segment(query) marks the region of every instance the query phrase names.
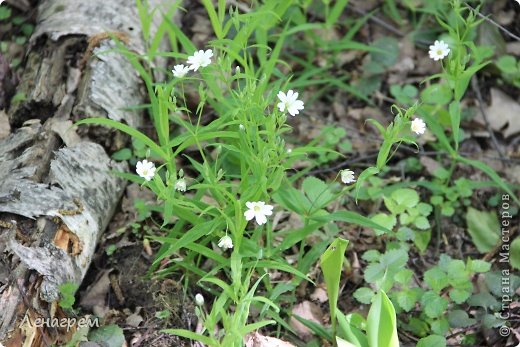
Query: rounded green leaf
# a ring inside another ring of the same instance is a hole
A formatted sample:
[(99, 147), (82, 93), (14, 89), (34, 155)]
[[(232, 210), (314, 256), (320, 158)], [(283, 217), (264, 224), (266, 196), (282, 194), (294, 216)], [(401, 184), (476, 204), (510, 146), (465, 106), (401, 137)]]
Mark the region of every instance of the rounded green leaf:
[(422, 101), (426, 103), (432, 104), (443, 105), (448, 104), (452, 99), (452, 92), (448, 85), (444, 84), (433, 84), (428, 87), (422, 91), (421, 96)]
[(447, 342), (446, 343), (446, 339), (442, 336), (436, 335), (430, 335), (430, 336), (423, 338), (419, 340), (416, 346), (419, 347), (445, 347)]

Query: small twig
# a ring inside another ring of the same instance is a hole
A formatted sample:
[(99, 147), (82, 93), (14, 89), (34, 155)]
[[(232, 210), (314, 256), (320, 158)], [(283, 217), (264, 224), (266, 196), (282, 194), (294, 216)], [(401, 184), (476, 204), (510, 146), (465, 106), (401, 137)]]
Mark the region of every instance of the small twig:
[[(387, 23), (383, 20), (379, 18), (374, 15), (373, 15), (369, 17), (369, 21), (370, 20), (384, 28), (389, 31), (400, 37), (403, 37), (407, 35), (403, 33), (392, 25)], [(368, 14), (368, 12), (364, 11), (352, 6), (348, 6), (346, 7), (352, 9), (352, 11), (356, 13), (364, 16)], [(420, 39), (416, 39), (415, 41), (422, 44), (429, 45), (432, 43), (429, 41), (424, 40)]]
[[(405, 36), (404, 34), (393, 26), (387, 23), (381, 19), (375, 16), (370, 16), (369, 19), (370, 20), (379, 25), (398, 36), (402, 37)], [(352, 6), (347, 6), (355, 12), (359, 14), (364, 16), (368, 14), (366, 11), (364, 11)]]
[(480, 90), (477, 77), (474, 75), (471, 81), (472, 88), (476, 95), (479, 103), (479, 108), (485, 123), (487, 129), (490, 134), (493, 143), (498, 153), (501, 160), (505, 162), (505, 156), (501, 149), (499, 144), (496, 138), (493, 130), (490, 125), (487, 115), (483, 107), (484, 102)]
[(490, 18), (489, 17), (490, 15), (487, 16), (482, 14), (478, 11), (465, 2), (465, 6), (470, 9), (474, 11), (477, 15), (487, 21), (493, 25), (497, 27), (503, 32), (512, 38), (513, 38), (518, 41), (520, 41), (520, 37), (511, 32), (501, 25)]

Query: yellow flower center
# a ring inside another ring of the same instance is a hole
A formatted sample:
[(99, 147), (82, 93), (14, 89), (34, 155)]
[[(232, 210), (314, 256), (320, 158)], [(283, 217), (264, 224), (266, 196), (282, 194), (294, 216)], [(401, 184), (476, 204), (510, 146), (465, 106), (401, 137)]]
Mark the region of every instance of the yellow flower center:
[(438, 55), (442, 55), (443, 53), (444, 52), (440, 49), (438, 49), (437, 52)]
[(261, 207), (257, 205), (258, 206), (254, 206), (253, 210), (256, 212), (260, 212), (261, 211)]

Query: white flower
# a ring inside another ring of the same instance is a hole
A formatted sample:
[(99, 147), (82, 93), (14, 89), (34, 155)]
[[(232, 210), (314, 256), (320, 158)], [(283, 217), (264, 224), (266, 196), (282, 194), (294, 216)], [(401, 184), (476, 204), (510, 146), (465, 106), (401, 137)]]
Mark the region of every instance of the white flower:
[(185, 76), (189, 71), (190, 70), (188, 66), (185, 66), (182, 64), (178, 65), (175, 65), (173, 70), (172, 71), (174, 77), (181, 78)]
[(267, 205), (262, 201), (256, 202), (245, 202), (248, 209), (244, 214), (247, 221), (251, 220), (255, 218), (257, 223), (260, 225), (266, 224), (267, 220), (266, 216), (272, 215), (273, 211), (273, 206)]
[(204, 304), (204, 298), (202, 294), (199, 293), (195, 295), (195, 301), (196, 305), (201, 306)]
[(435, 40), (434, 45), (430, 45), (429, 48), (429, 54), (430, 58), (436, 61), (440, 60), (444, 58), (449, 54), (450, 50), (449, 46), (445, 42), (441, 40), (442, 41)]
[(239, 128), (241, 131), (245, 130), (245, 128), (243, 124), (239, 124)]
[(180, 179), (176, 181), (175, 186), (174, 186), (176, 191), (185, 192), (187, 187), (186, 182), (184, 178), (180, 178)]
[(231, 237), (230, 237), (227, 235), (226, 235), (220, 239), (217, 246), (225, 250), (233, 248), (233, 243)]
[(143, 178), (147, 181), (149, 181), (154, 177), (156, 169), (154, 163), (150, 162), (145, 159), (146, 160), (140, 161), (138, 161), (136, 165), (136, 171), (139, 176)]
[(291, 154), (292, 153), (292, 149), (290, 148), (287, 149), (287, 154)]
[(426, 128), (426, 124), (425, 123), (422, 119), (418, 118), (415, 118), (411, 123), (411, 130), (417, 134), (419, 135), (424, 134)]
[(298, 92), (294, 92), (293, 90), (289, 90), (286, 94), (281, 91), (276, 95), (280, 101), (277, 106), (281, 112), (287, 111), (293, 116), (299, 113), (299, 111), (304, 109), (304, 104), (302, 100), (298, 100)]
[(211, 57), (213, 57), (213, 52), (211, 49), (205, 50), (207, 51), (200, 50), (194, 53), (192, 56), (188, 57), (187, 64), (189, 64), (189, 70), (193, 70), (196, 71), (201, 67), (205, 67), (211, 64)]
[(356, 181), (353, 170), (345, 169), (343, 171), (342, 169), (340, 173), (341, 175), (341, 180), (343, 183), (348, 184), (352, 183)]

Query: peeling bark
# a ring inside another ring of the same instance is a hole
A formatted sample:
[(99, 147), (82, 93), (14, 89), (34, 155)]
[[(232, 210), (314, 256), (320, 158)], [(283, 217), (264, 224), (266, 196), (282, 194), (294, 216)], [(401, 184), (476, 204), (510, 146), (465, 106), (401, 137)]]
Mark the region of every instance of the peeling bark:
[[(87, 271), (98, 240), (111, 218), (126, 185), (125, 181), (112, 174), (111, 171), (126, 171), (126, 164), (112, 162), (103, 147), (116, 149), (124, 144), (124, 139), (113, 130), (96, 128), (100, 144), (81, 139), (71, 126), (73, 120), (86, 117), (105, 117), (124, 122), (134, 127), (141, 126), (142, 112), (126, 108), (144, 103), (146, 93), (136, 73), (129, 62), (115, 52), (106, 53), (115, 46), (110, 38), (112, 34), (121, 35), (130, 49), (143, 54), (144, 50), (137, 10), (133, 1), (123, 0), (45, 0), (40, 2), (37, 24), (25, 62), (26, 67), (17, 92), (26, 94), (25, 100), (11, 107), (8, 112), (9, 122), (17, 132), (0, 141), (0, 341), (6, 346), (41, 346), (58, 342), (64, 334), (58, 328), (36, 328), (23, 319), (63, 317), (65, 313), (56, 305), (60, 295), (59, 286), (67, 282), (80, 284)], [(152, 28), (152, 33), (162, 18), (158, 10)], [(167, 2), (167, 0), (150, 0), (151, 7)]]
[[(124, 190), (125, 182), (109, 171), (125, 171), (126, 164), (112, 162), (100, 145), (89, 142), (79, 142), (73, 146), (59, 149), (61, 142), (57, 134), (51, 130), (52, 122), (47, 122), (44, 127), (35, 121), (0, 142), (0, 176), (4, 178), (0, 183), (0, 226), (1, 244), (0, 273), (8, 276), (0, 278), (0, 334), (0, 340), (5, 338), (22, 314), (32, 309), (44, 317), (51, 317), (53, 308), (60, 295), (59, 286), (67, 282), (80, 284), (87, 271), (99, 237), (107, 225)], [(27, 307), (26, 299), (32, 304)], [(36, 274), (27, 270), (36, 270)]]

